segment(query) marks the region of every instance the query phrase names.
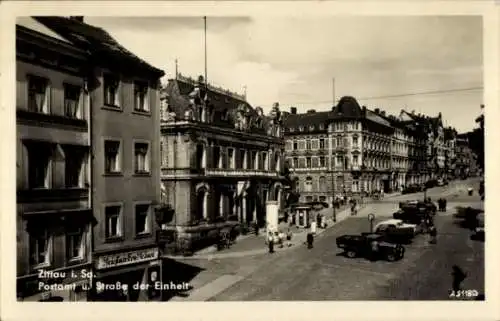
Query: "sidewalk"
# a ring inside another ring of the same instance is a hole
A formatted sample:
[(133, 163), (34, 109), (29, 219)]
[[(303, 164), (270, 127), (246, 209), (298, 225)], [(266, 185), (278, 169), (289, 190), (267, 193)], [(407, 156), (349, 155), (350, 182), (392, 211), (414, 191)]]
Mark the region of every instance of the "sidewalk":
[[(265, 242), (266, 232), (262, 229), (258, 236), (251, 234), (245, 235), (238, 237), (235, 243), (231, 248), (221, 251), (217, 251), (216, 247), (212, 246), (197, 252), (193, 255), (188, 257), (180, 256), (168, 256), (169, 258), (186, 260), (193, 259), (206, 259), (210, 260), (213, 259), (234, 258), (259, 255), (264, 254), (268, 252), (268, 247)], [(293, 233), (291, 242), (292, 246), (286, 246), (285, 243), (283, 247), (275, 246), (275, 252), (290, 250), (304, 244), (306, 242), (307, 234), (310, 229), (306, 228), (298, 228), (294, 226), (290, 228)], [(331, 227), (350, 216), (350, 208), (348, 207), (337, 212), (336, 216), (337, 220), (334, 224), (332, 217), (333, 213), (331, 208), (324, 209), (320, 212), (325, 216), (327, 226), (325, 229), (317, 228), (316, 237), (318, 237)], [(280, 227), (283, 231), (287, 230), (289, 226), (288, 223), (281, 223)], [(358, 210), (361, 211), (369, 204), (366, 204)]]

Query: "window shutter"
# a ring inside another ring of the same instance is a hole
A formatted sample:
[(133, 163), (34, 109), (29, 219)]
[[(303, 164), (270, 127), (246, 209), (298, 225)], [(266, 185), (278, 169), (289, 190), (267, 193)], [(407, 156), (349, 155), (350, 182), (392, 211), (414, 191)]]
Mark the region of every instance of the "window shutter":
[(79, 91), (77, 106), (77, 110), (76, 117), (80, 119), (85, 119), (84, 114), (85, 116), (84, 110), (85, 112), (84, 103), (84, 99), (85, 97), (84, 92), (82, 88), (80, 88)]
[(115, 100), (116, 106), (121, 107), (121, 84), (118, 80), (114, 80), (113, 86), (114, 84), (115, 88)]

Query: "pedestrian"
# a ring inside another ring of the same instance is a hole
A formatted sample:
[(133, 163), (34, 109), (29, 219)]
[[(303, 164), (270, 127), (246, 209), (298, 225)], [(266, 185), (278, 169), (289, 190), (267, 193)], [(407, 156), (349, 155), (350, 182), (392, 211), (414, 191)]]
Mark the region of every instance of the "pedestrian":
[(460, 286), (467, 276), (465, 272), (458, 266), (453, 264), (452, 269), (452, 286), (453, 294), (457, 295), (456, 291), (457, 293), (460, 289)]
[(289, 228), (286, 235), (287, 245), (289, 248), (292, 244), (291, 243), (292, 236), (293, 234)]
[(259, 227), (257, 221), (255, 221), (254, 224), (254, 231), (256, 236), (260, 235), (259, 234)]
[(447, 200), (443, 198), (443, 212), (446, 212), (447, 204)]
[(431, 245), (432, 244), (436, 244), (437, 242), (437, 230), (435, 226), (433, 225), (432, 224), (429, 230), (430, 240)]
[(268, 239), (269, 253), (274, 253), (274, 241), (272, 232), (269, 232)]
[(307, 235), (307, 243), (308, 249), (312, 249), (313, 247), (314, 237), (312, 233), (310, 231)]

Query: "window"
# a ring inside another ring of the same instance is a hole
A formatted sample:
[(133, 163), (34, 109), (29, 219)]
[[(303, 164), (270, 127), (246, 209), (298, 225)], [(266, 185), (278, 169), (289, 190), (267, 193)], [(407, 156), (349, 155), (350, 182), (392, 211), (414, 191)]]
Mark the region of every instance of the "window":
[(299, 159), (296, 157), (294, 157), (293, 160), (293, 168), (298, 168), (299, 166)]
[(105, 75), (104, 78), (104, 103), (108, 106), (119, 107), (120, 104), (119, 99), (119, 78), (112, 75)]
[(311, 140), (307, 139), (309, 140), (306, 140), (306, 150), (310, 150), (311, 148)]
[(298, 148), (298, 142), (297, 141), (293, 141), (293, 150), (297, 150)]
[(121, 171), (120, 156), (120, 142), (118, 141), (107, 140), (104, 145), (105, 153), (105, 174), (115, 173), (119, 173)]
[(66, 237), (66, 243), (67, 259), (68, 261), (75, 260), (82, 260), (84, 257), (84, 231), (81, 227), (76, 229), (73, 229), (67, 232)]
[(81, 101), (82, 91), (81, 87), (73, 85), (68, 84), (64, 84), (64, 116), (71, 118), (82, 118), (82, 110)]
[(145, 173), (149, 173), (150, 168), (149, 163), (149, 144), (147, 143), (136, 143), (134, 144), (135, 166), (135, 173), (138, 174)]
[(228, 162), (228, 166), (230, 169), (234, 169), (235, 167), (235, 156), (234, 149), (232, 148), (228, 148), (227, 151)]
[(299, 143), (298, 149), (300, 150), (304, 150), (305, 148), (305, 142), (304, 140), (300, 140)]
[(65, 185), (67, 188), (76, 187), (83, 187), (84, 174), (85, 158), (85, 152), (82, 147), (76, 146), (66, 145), (64, 146), (65, 166)]
[(319, 140), (315, 139), (313, 140), (312, 141), (312, 148), (313, 150), (317, 150), (319, 147)]
[(150, 205), (148, 204), (141, 204), (135, 206), (135, 231), (137, 235), (150, 233), (149, 223), (149, 219)]
[(320, 176), (319, 179), (319, 189), (321, 192), (325, 192), (327, 191), (326, 178), (325, 176)]
[(302, 132), (304, 131), (304, 127), (303, 126), (299, 126), (299, 131)]
[(44, 231), (31, 233), (29, 234), (29, 240), (30, 265), (34, 267), (39, 267), (46, 266), (50, 265), (50, 255), (52, 243), (52, 239), (47, 230)]
[(326, 196), (319, 196), (319, 201), (322, 202), (326, 202)]
[(114, 206), (107, 206), (105, 209), (105, 238), (114, 238), (122, 236), (121, 225), (121, 206), (116, 205)]
[(246, 157), (246, 151), (244, 149), (240, 149), (239, 152), (240, 155), (239, 160), (239, 168), (245, 169), (247, 168)]
[(353, 181), (352, 184), (352, 191), (354, 192), (358, 192), (359, 190), (359, 182), (357, 181)]
[(306, 157), (306, 166), (307, 168), (311, 168), (312, 166), (312, 162), (311, 157)]
[(49, 113), (50, 105), (50, 95), (49, 80), (45, 78), (30, 75), (28, 78), (28, 110), (32, 112), (45, 113)]
[(258, 159), (258, 153), (256, 151), (252, 151), (251, 153), (253, 165), (253, 169), (258, 169), (259, 164)]
[(343, 165), (343, 157), (341, 156), (337, 156), (336, 159), (336, 167), (342, 167)]
[(47, 143), (37, 142), (31, 142), (26, 144), (28, 152), (28, 184), (30, 189), (39, 188), (49, 188), (50, 180), (50, 174), (51, 162), (53, 147)]
[(336, 145), (337, 147), (341, 147), (343, 146), (342, 142), (342, 138), (340, 137), (336, 137)]
[(149, 112), (148, 90), (148, 83), (146, 82), (135, 81), (134, 84), (134, 108), (136, 111)]
[(202, 144), (197, 144), (196, 149), (196, 167), (197, 169), (201, 169), (206, 167), (206, 159), (205, 146)]
[(354, 166), (358, 166), (358, 157), (357, 155), (353, 155), (353, 164)]
[(322, 167), (326, 167), (326, 162), (325, 157), (319, 157), (319, 166)]
[(281, 170), (280, 155), (277, 151), (275, 154), (274, 161), (275, 167), (275, 171), (279, 171)]
[(269, 164), (268, 153), (264, 152), (263, 152), (262, 156), (263, 158), (263, 162), (264, 170), (269, 170)]
[(214, 146), (213, 149), (213, 166), (217, 168), (221, 168), (222, 167), (222, 163), (221, 150), (219, 146)]
[(313, 182), (312, 177), (307, 177), (305, 183), (305, 192), (311, 192), (312, 190), (312, 186)]
[(313, 197), (311, 196), (306, 196), (306, 202), (312, 202), (313, 201)]
[(319, 139), (319, 149), (321, 149), (321, 150), (325, 148), (325, 141), (322, 137), (322, 139)]
[(352, 141), (353, 139), (353, 145), (354, 147), (358, 147), (358, 138), (357, 136), (353, 136)]

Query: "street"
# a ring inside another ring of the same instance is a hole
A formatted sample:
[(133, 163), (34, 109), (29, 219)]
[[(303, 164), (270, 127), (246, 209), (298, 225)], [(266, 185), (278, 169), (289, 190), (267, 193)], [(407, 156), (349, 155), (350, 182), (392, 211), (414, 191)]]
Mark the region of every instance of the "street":
[(469, 240), (470, 231), (457, 226), (453, 221), (454, 206), (481, 206), (478, 196), (467, 196), (466, 189), (470, 185), (477, 189), (477, 180), (452, 182), (449, 187), (439, 187), (428, 191), (427, 196), (435, 200), (442, 194), (448, 199), (448, 211), (437, 215), (435, 222), (438, 232), (438, 244), (428, 244), (428, 235), (418, 235), (411, 245), (406, 245), (406, 252), (403, 260), (391, 263), (384, 261), (371, 262), (363, 258), (348, 259), (336, 247), (335, 240), (337, 236), (344, 234), (358, 234), (369, 230), (369, 224), (366, 217), (368, 213), (374, 213), (377, 221), (391, 216), (401, 201), (423, 197), (422, 193), (397, 196), (390, 199), (386, 199), (366, 208), (355, 217), (351, 217), (333, 227), (317, 238), (313, 249), (309, 250), (303, 246), (292, 251), (254, 257), (222, 260), (206, 263), (206, 269), (214, 265), (225, 270), (224, 273), (238, 277), (232, 286), (213, 294), (208, 301), (298, 300), (449, 300), (451, 281), (451, 267), (456, 264), (460, 266), (468, 275), (462, 285), (463, 290), (477, 290), (480, 294), (484, 293), (484, 243)]

